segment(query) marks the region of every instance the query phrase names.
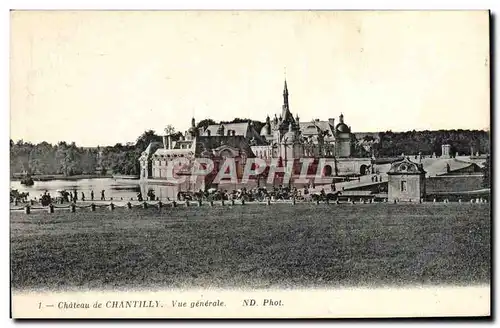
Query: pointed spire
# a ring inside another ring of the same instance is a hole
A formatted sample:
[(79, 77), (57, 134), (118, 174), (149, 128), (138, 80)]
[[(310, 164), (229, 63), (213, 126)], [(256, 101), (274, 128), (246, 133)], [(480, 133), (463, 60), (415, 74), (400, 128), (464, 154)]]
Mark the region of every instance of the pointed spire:
[(289, 102), (288, 98), (289, 94), (288, 91), (286, 77), (284, 83), (283, 97), (282, 116), (283, 118), (287, 117), (289, 110)]

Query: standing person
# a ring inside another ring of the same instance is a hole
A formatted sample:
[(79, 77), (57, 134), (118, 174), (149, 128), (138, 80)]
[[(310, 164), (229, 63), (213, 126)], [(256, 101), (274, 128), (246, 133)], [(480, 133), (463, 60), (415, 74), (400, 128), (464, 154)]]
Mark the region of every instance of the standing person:
[(81, 193), (81, 197), (82, 201), (85, 201), (85, 195), (83, 191)]
[(94, 199), (94, 193), (92, 189), (90, 193), (91, 198), (92, 202)]
[(105, 190), (102, 190), (101, 193), (101, 200), (105, 200)]

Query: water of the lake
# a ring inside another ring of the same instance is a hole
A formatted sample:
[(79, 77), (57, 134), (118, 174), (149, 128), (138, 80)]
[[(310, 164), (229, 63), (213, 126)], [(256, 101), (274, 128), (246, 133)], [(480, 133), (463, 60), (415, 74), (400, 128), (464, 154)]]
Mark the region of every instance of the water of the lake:
[[(150, 184), (136, 180), (132, 180), (108, 178), (100, 178), (98, 179), (83, 179), (71, 181), (67, 180), (37, 181), (31, 186), (26, 186), (17, 181), (11, 181), (11, 189), (16, 189), (20, 192), (29, 192), (29, 199), (39, 199), (46, 190), (51, 196), (56, 197), (60, 196), (59, 191), (65, 190), (70, 192), (77, 191), (78, 199), (81, 199), (82, 191), (85, 195), (85, 199), (90, 200), (90, 194), (93, 190), (95, 200), (101, 199), (101, 191), (105, 190), (105, 200), (111, 197), (115, 200), (124, 200), (137, 199), (139, 192), (145, 199), (149, 189), (153, 191), (156, 197), (162, 200), (176, 199), (178, 191), (195, 190), (199, 190), (201, 186), (193, 184), (178, 186), (155, 184)], [(240, 188), (242, 185), (224, 185), (223, 189), (230, 190)], [(255, 187), (249, 184), (245, 187)]]
[(46, 191), (52, 196), (56, 197), (60, 195), (59, 191), (65, 190), (72, 192), (76, 190), (80, 200), (83, 192), (85, 195), (85, 199), (90, 200), (90, 192), (94, 191), (94, 199), (98, 200), (101, 196), (101, 191), (104, 190), (106, 200), (111, 197), (115, 200), (122, 200), (137, 199), (139, 192), (145, 198), (149, 190), (153, 190), (156, 196), (161, 200), (174, 199), (177, 195), (179, 189), (175, 186), (161, 185), (149, 185), (138, 180), (124, 180), (109, 178), (102, 178), (98, 179), (82, 179), (73, 181), (63, 180), (41, 181), (35, 181), (34, 186), (26, 186), (21, 184), (20, 181), (11, 181), (11, 189), (16, 189), (20, 192), (29, 192), (29, 199), (39, 198)]
[(20, 183), (20, 181), (11, 181), (11, 189), (16, 189), (20, 192), (29, 192), (29, 199), (38, 198), (46, 191), (55, 197), (60, 196), (59, 191), (61, 190), (72, 191), (76, 190), (78, 193), (78, 198), (81, 198), (81, 192), (85, 194), (86, 199), (90, 199), (90, 193), (93, 189), (95, 199), (100, 199), (101, 191), (104, 190), (106, 198), (113, 197), (113, 199), (130, 199), (131, 197), (136, 198), (138, 193), (141, 191), (141, 185), (139, 184), (139, 180), (116, 180), (112, 178), (104, 178), (100, 179), (84, 179), (72, 181), (64, 180), (40, 181), (35, 181), (34, 185), (30, 186), (26, 186)]

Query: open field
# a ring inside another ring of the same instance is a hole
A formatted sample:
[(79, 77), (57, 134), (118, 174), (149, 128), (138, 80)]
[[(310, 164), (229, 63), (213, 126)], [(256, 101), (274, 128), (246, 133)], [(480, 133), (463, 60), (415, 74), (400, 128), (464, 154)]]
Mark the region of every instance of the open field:
[(431, 284), (455, 284), (460, 285), (490, 283), (490, 204), (443, 204), (374, 204), (356, 205), (298, 204), (294, 206), (285, 204), (224, 207), (193, 207), (152, 209), (82, 211), (74, 213), (65, 212), (24, 214), (19, 212), (11, 212), (11, 280), (13, 289), (95, 289), (213, 287), (290, 288), (295, 287), (400, 285)]

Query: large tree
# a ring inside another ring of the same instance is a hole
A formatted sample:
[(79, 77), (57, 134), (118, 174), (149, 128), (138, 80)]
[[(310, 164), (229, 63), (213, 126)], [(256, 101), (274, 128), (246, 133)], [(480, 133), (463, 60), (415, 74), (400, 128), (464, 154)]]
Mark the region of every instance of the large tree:
[(199, 130), (199, 128), (203, 128), (204, 131), (209, 125), (213, 125), (217, 124), (214, 120), (210, 119), (204, 119), (200, 121), (199, 121), (196, 126)]
[(141, 151), (145, 150), (150, 143), (153, 142), (162, 142), (162, 137), (158, 135), (152, 130), (147, 130), (140, 136), (138, 138), (135, 145), (136, 148), (141, 149)]

